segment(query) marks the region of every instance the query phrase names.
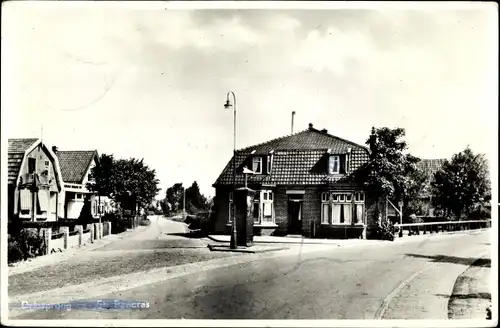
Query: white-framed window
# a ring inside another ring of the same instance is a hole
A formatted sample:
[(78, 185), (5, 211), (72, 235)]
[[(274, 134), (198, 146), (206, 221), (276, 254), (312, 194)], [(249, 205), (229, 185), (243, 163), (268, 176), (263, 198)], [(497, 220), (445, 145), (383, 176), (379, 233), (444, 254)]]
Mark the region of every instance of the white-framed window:
[(329, 159), (329, 174), (339, 174), (340, 170), (340, 156), (336, 155), (331, 155)]
[(328, 224), (329, 222), (329, 216), (330, 200), (329, 193), (327, 192), (322, 192), (321, 195), (321, 223), (324, 224)]
[(252, 171), (253, 171), (257, 174), (261, 174), (262, 172), (262, 157), (258, 156), (257, 157), (253, 157), (252, 162)]
[(364, 194), (361, 192), (339, 192), (333, 191), (329, 193), (327, 192), (321, 192), (321, 224), (342, 224), (361, 223), (363, 222), (364, 208)]
[(261, 191), (262, 203), (262, 222), (263, 224), (267, 223), (270, 224), (274, 223), (273, 206), (273, 202), (274, 196), (272, 190), (263, 190)]
[(363, 192), (356, 192), (355, 195), (355, 203), (354, 218), (353, 218), (355, 223), (363, 223), (364, 220), (363, 215), (364, 217), (365, 200), (365, 196)]
[[(254, 199), (252, 203), (252, 209), (251, 211), (254, 224), (274, 224), (275, 219), (274, 216), (274, 195), (272, 190), (261, 190), (256, 192)], [(233, 215), (233, 206), (232, 208), (233, 200), (233, 195), (231, 191), (229, 194), (229, 215), (228, 222), (231, 223)]]
[(351, 206), (352, 198), (352, 193), (336, 192), (332, 192), (332, 199), (331, 224), (346, 224), (351, 223), (352, 205)]

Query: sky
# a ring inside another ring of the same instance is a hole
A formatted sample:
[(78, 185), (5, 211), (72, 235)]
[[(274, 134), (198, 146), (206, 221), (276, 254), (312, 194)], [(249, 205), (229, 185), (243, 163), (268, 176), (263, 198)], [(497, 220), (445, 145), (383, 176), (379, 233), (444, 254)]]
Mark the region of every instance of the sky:
[(380, 6), (324, 9), (317, 4), (309, 4), (310, 9), (292, 9), (275, 5), (273, 9), (255, 9), (256, 4), (236, 9), (237, 5), (214, 3), (201, 9), (196, 4), (169, 6), (159, 2), (153, 4), (81, 2), (2, 2), (2, 137), (39, 137), (62, 150), (96, 150), (122, 158), (141, 158), (158, 173), (162, 198), (166, 189), (177, 181), (189, 185), (196, 179), (204, 195), (214, 195), (212, 185), (231, 157), (233, 149), (233, 112), (223, 107), (229, 89), (236, 94), (237, 128), (237, 149), (291, 133), (291, 112), (296, 111), (294, 132), (306, 129), (310, 123), (335, 135), (364, 145), (372, 127), (404, 127), (410, 153), (423, 158), (447, 158), (470, 145), (473, 151), (486, 154), (491, 163), (496, 163), (498, 130), (498, 12), (495, 4), (479, 3), (459, 8), (450, 4), (435, 7), (425, 3), (415, 7)]

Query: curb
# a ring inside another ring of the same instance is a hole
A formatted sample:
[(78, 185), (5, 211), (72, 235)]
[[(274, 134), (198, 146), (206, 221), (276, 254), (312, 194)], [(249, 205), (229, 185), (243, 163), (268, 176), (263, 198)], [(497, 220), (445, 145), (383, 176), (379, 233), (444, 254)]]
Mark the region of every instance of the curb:
[(239, 246), (239, 247), (235, 249), (231, 249), (230, 246), (224, 245), (217, 245), (209, 244), (208, 247), (211, 251), (226, 252), (230, 252), (251, 253), (262, 253), (267, 252), (285, 250), (290, 248), (286, 247), (277, 247), (257, 248), (247, 248), (249, 247), (242, 248), (242, 246)]

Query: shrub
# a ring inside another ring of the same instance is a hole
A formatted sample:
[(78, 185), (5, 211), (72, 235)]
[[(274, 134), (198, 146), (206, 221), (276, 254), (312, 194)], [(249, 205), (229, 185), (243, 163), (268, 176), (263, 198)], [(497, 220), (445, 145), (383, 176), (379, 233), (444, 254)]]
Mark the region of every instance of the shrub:
[(42, 255), (45, 247), (44, 237), (39, 235), (38, 230), (33, 228), (25, 228), (21, 229), (19, 233), (15, 235), (9, 235), (8, 242), (8, 262), (11, 263), (22, 260)]
[(39, 233), (37, 229), (31, 228), (26, 228), (21, 231), (20, 237), (21, 247), (23, 251), (27, 257), (35, 257), (43, 254), (43, 252), (45, 245), (44, 238)]
[(470, 213), (470, 219), (474, 220), (487, 219), (491, 218), (491, 210), (484, 206), (481, 205), (477, 207)]
[(215, 216), (215, 212), (200, 212), (196, 215), (187, 215), (185, 222), (190, 230), (199, 230), (200, 234), (205, 235), (210, 234), (213, 230)]
[(12, 263), (20, 261), (24, 258), (20, 243), (9, 235), (8, 248), (8, 263)]
[(385, 222), (380, 222), (372, 223), (368, 228), (367, 234), (369, 238), (369, 239), (386, 240), (393, 241), (394, 239), (394, 235), (398, 232), (397, 229), (392, 222), (388, 221), (383, 221)]
[(107, 221), (111, 222), (112, 230), (111, 228), (112, 234), (118, 234), (123, 232), (127, 230), (128, 228), (128, 222), (124, 218), (120, 212), (117, 212), (113, 213), (109, 213), (105, 214), (102, 218), (102, 222)]
[(142, 218), (139, 223), (139, 225), (144, 226), (148, 226), (152, 223), (151, 222), (150, 220), (146, 218)]

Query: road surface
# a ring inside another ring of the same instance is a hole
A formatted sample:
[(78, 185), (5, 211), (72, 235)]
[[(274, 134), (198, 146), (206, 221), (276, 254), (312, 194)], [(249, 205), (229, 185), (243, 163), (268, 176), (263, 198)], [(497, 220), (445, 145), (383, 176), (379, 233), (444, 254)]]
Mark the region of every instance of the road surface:
[[(389, 243), (366, 247), (330, 247), (302, 252), (299, 247), (283, 252), (279, 256), (251, 254), (246, 256), (255, 256), (250, 260), (240, 261), (236, 255), (224, 258), (225, 264), (203, 269), (203, 261), (200, 269), (192, 272), (170, 276), (164, 273), (144, 273), (142, 281), (106, 294), (79, 300), (134, 300), (148, 303), (148, 308), (126, 310), (120, 309), (17, 311), (11, 313), (10, 319), (269, 319), (447, 319), (447, 304), (456, 278), (473, 263), (476, 258), (490, 251), (490, 231), (476, 231), (452, 236), (415, 237), (411, 242)], [(110, 251), (131, 247), (137, 249), (153, 241), (142, 238), (134, 241), (123, 241), (107, 246)], [(154, 244), (162, 248), (166, 244)]]

